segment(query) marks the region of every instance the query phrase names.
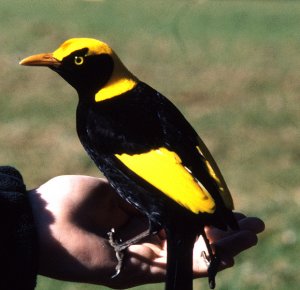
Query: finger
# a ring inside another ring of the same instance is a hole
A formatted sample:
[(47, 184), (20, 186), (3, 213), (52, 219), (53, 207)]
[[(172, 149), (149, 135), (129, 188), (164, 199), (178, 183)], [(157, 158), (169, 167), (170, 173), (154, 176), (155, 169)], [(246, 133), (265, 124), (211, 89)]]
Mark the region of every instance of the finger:
[[(141, 245), (132, 245), (127, 249), (128, 257), (125, 262), (123, 273), (122, 272), (119, 274), (125, 274), (125, 278), (126, 277), (132, 280), (133, 286), (140, 284), (153, 283), (161, 282), (165, 278), (166, 270), (166, 258), (165, 251), (162, 251), (160, 247), (152, 244), (145, 243)], [(129, 276), (125, 273), (127, 269), (131, 270), (128, 272)], [(137, 276), (133, 280), (133, 275)]]
[(237, 221), (246, 217), (247, 216), (242, 213), (238, 212), (234, 212), (234, 216)]
[[(243, 217), (243, 215), (238, 215), (238, 223), (241, 231), (243, 230), (250, 231), (256, 234), (261, 233), (265, 228), (264, 222), (258, 218), (254, 217)], [(218, 229), (214, 227), (207, 227), (206, 226), (205, 231), (210, 241), (213, 242), (217, 241), (227, 236), (231, 235), (233, 235), (231, 234), (235, 232), (230, 230), (226, 231), (223, 231)]]
[(166, 240), (166, 234), (165, 230), (161, 229), (163, 230), (161, 230), (157, 233), (158, 237), (162, 240)]
[(218, 270), (219, 271), (223, 270), (227, 268), (233, 267), (234, 265), (234, 258), (232, 257), (223, 257), (221, 260)]
[(251, 231), (257, 234), (263, 232), (265, 228), (265, 224), (264, 223), (261, 219), (254, 217), (249, 217), (242, 219), (239, 221), (239, 225), (241, 230), (246, 230)]
[(148, 259), (150, 263), (150, 261), (152, 261), (157, 258), (166, 256), (165, 251), (163, 251), (161, 245), (156, 244), (152, 243), (144, 243), (142, 244), (132, 245), (128, 248), (128, 252), (129, 252), (134, 255), (139, 255), (144, 257), (144, 259)]
[[(196, 242), (194, 247), (193, 256), (193, 268), (194, 278), (206, 277), (208, 274), (208, 268), (209, 264), (204, 256), (204, 251), (208, 256), (206, 245), (202, 236), (200, 236), (198, 240)], [(232, 267), (234, 264), (234, 258), (231, 256), (224, 255), (220, 255), (221, 261), (220, 260), (219, 271), (220, 271), (226, 268)], [(213, 251), (215, 246), (216, 245), (212, 245)]]
[(214, 244), (215, 248), (216, 248), (220, 255), (221, 259), (226, 259), (227, 258), (234, 257), (240, 253), (241, 252), (251, 247), (256, 245), (258, 240), (256, 234), (250, 231), (244, 230), (235, 233), (220, 240)]

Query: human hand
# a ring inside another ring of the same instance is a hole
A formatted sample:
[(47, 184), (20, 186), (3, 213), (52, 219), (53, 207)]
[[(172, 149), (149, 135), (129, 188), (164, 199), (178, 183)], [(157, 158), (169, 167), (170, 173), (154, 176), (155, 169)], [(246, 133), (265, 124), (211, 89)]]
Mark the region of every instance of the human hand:
[[(164, 281), (166, 266), (166, 241), (162, 232), (158, 235), (150, 236), (136, 245), (132, 245), (127, 249), (123, 269), (117, 277), (111, 278), (114, 273), (117, 262), (115, 254), (107, 239), (107, 232), (116, 227), (118, 233), (125, 239), (140, 232), (148, 226), (147, 220), (118, 196), (105, 179), (101, 179), (85, 176), (60, 176), (52, 179), (36, 189), (29, 192), (30, 199), (36, 223), (39, 241), (39, 274), (58, 279), (103, 285), (114, 288), (127, 288), (143, 284), (160, 282)], [(237, 232), (224, 232), (212, 227), (206, 227), (207, 235), (213, 245), (219, 248), (222, 260), (220, 270), (233, 266), (234, 256), (256, 244), (257, 240), (256, 234), (264, 230), (264, 223), (257, 218), (250, 218), (240, 214), (236, 214), (241, 230)], [(201, 238), (195, 243), (194, 252), (194, 278), (207, 276), (207, 266), (201, 254), (206, 248)]]
[[(219, 267), (219, 272), (234, 265), (234, 257), (251, 247), (256, 245), (257, 241), (257, 234), (263, 231), (265, 227), (263, 221), (255, 217), (247, 217), (240, 213), (235, 213), (235, 216), (238, 222), (241, 231), (229, 231), (225, 232), (214, 227), (206, 227), (205, 230), (206, 234), (212, 245), (213, 250), (218, 249), (218, 254), (221, 259)], [(129, 247), (131, 266), (135, 266), (136, 279), (131, 279), (138, 284), (142, 284), (159, 282), (164, 281), (166, 270), (167, 253), (166, 252), (167, 243), (162, 233), (160, 243), (154, 241), (137, 245), (133, 245)], [(194, 278), (208, 277), (208, 267), (207, 263), (203, 257), (203, 252), (208, 252), (204, 241), (201, 236), (196, 242), (194, 246), (193, 257), (193, 264)], [(123, 270), (124, 276), (126, 275)]]

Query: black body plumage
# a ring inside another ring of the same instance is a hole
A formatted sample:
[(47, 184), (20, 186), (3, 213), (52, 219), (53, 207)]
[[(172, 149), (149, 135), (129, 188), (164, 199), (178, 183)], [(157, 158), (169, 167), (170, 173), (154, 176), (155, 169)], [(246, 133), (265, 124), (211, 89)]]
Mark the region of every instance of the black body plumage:
[[(194, 174), (200, 180), (213, 196), (218, 205), (214, 215), (192, 215), (195, 220), (200, 220), (195, 224), (210, 224), (226, 230), (227, 225), (235, 227), (235, 221), (232, 217), (232, 212), (225, 207), (218, 192), (217, 185), (207, 171), (204, 161), (196, 150), (198, 135), (175, 106), (167, 99), (159, 93), (144, 83), (140, 82), (135, 89), (120, 96), (97, 103), (93, 102), (93, 97), (79, 96), (79, 103), (77, 109), (77, 131), (80, 141), (89, 155), (120, 195), (140, 209), (144, 213), (149, 216), (150, 220), (162, 226), (166, 223), (165, 212), (170, 218), (169, 204), (173, 204), (188, 215), (192, 214), (147, 183), (134, 173), (128, 170), (114, 155), (119, 153), (137, 154), (147, 152), (152, 149), (163, 147), (179, 152), (184, 165), (192, 169)], [(86, 99), (91, 99), (90, 106)], [(157, 215), (156, 219), (150, 215)], [(150, 200), (153, 195), (154, 200)]]
[[(135, 89), (120, 96), (98, 103), (92, 101), (90, 106), (86, 96), (80, 98), (77, 110), (77, 131), (82, 144), (89, 155), (121, 196), (147, 216), (154, 232), (161, 228), (166, 229), (168, 244), (168, 274), (167, 289), (192, 289), (192, 286), (188, 287), (188, 281), (192, 281), (192, 249), (197, 236), (203, 233), (204, 225), (212, 225), (225, 230), (228, 226), (234, 229), (238, 227), (231, 211), (226, 208), (218, 192), (217, 184), (207, 171), (204, 161), (196, 150), (196, 146), (199, 138), (194, 130), (174, 105), (164, 97), (146, 84), (140, 82)], [(143, 153), (159, 147), (164, 147), (179, 153), (182, 159), (183, 164), (191, 169), (195, 175), (209, 191), (217, 204), (216, 210), (213, 215), (204, 213), (197, 215), (184, 208), (124, 166), (114, 155), (119, 153), (136, 154)]]

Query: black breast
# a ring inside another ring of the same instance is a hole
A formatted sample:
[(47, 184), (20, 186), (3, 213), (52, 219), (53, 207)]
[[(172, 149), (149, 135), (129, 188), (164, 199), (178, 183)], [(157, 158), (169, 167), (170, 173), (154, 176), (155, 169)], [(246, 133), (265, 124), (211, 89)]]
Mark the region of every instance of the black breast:
[(157, 108), (157, 104), (153, 95), (146, 94), (140, 90), (134, 90), (121, 95), (104, 101), (91, 103), (86, 105), (79, 102), (77, 113), (77, 130), (79, 137), (85, 148), (94, 148), (101, 153), (111, 154), (120, 153), (141, 153), (163, 145), (163, 131), (159, 117)]

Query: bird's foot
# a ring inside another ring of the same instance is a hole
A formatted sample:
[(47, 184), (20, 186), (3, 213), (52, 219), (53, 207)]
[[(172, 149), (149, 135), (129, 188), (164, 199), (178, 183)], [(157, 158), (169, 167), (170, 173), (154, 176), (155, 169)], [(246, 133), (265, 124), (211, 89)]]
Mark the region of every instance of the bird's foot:
[(108, 240), (110, 244), (114, 249), (116, 256), (117, 260), (117, 264), (115, 268), (116, 272), (115, 273), (111, 278), (116, 278), (114, 277), (118, 276), (121, 271), (123, 265), (124, 253), (124, 248), (122, 242), (122, 240), (118, 239), (118, 241), (115, 237), (115, 229), (113, 228), (107, 233), (108, 237)]
[(215, 278), (217, 274), (220, 262), (220, 257), (219, 259), (218, 255), (214, 254), (210, 256), (207, 255), (205, 251), (204, 250), (201, 254), (208, 268), (208, 277), (209, 285), (210, 289), (214, 289), (216, 285), (215, 280)]
[(118, 263), (116, 267), (116, 273), (111, 277), (113, 278), (117, 276), (120, 272), (122, 268), (124, 256), (124, 250), (128, 248), (130, 246), (139, 242), (146, 237), (150, 235), (151, 231), (148, 229), (132, 238), (125, 241), (123, 241), (120, 239), (116, 239), (115, 236), (115, 229), (113, 228), (107, 233), (108, 237), (108, 240), (110, 244), (114, 249), (115, 250), (116, 256)]

